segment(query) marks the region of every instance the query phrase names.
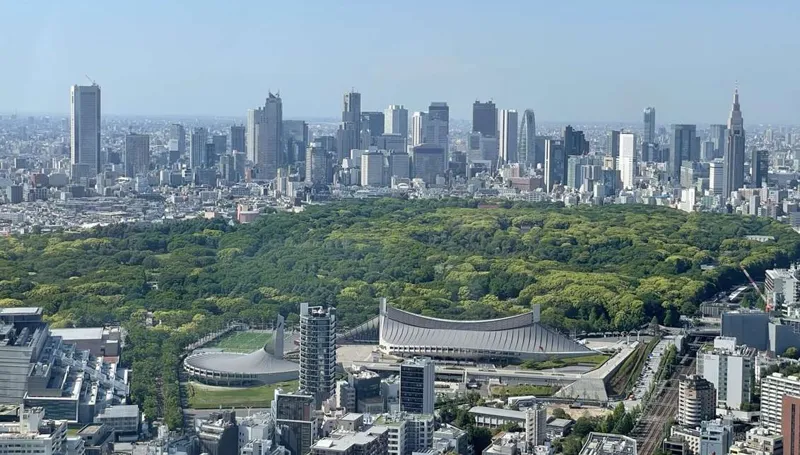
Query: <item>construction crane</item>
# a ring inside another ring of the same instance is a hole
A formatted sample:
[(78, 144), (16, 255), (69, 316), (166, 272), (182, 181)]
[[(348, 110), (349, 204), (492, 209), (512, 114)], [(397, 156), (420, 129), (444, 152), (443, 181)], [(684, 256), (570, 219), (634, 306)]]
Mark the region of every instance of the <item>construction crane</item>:
[(772, 312), (773, 306), (762, 292), (758, 286), (752, 278), (744, 266), (740, 263), (740, 268), (746, 277), (749, 281), (751, 285), (758, 295), (765, 303), (765, 309), (767, 313)]
[(96, 85), (97, 85), (95, 80), (92, 79), (92, 78), (85, 74), (85, 77), (90, 81), (93, 86)]

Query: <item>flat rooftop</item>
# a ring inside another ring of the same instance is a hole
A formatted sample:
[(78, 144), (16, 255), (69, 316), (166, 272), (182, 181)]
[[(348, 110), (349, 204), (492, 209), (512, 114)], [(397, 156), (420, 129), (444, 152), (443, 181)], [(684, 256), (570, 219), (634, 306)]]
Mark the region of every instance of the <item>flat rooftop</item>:
[(103, 327), (94, 327), (90, 328), (69, 328), (51, 329), (51, 335), (61, 337), (64, 341), (85, 340), (102, 340), (103, 332)]
[(497, 408), (482, 406), (475, 406), (469, 409), (469, 413), (473, 414), (486, 415), (505, 418), (510, 419), (525, 420), (525, 413), (521, 411), (517, 411), (513, 410)]
[(31, 315), (35, 315), (42, 314), (42, 307), (18, 307), (16, 308), (4, 308), (0, 309), (0, 316), (14, 316)]

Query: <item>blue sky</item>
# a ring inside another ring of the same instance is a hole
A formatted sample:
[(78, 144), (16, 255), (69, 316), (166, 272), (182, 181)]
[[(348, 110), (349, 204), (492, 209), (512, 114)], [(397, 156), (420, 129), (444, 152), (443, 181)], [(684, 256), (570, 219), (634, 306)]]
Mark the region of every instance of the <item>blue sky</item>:
[(468, 118), (473, 100), (492, 98), (500, 108), (535, 109), (539, 121), (639, 121), (644, 106), (655, 105), (659, 122), (725, 122), (730, 106), (733, 88), (738, 79), (745, 123), (800, 123), (799, 44), (800, 2), (771, 0), (767, 2), (708, 0), (633, 1), (441, 0), (389, 0), (186, 1), (0, 1), (0, 112), (14, 111), (67, 113), (69, 85), (86, 83), (86, 73), (103, 87), (104, 112), (114, 114), (244, 115), (246, 109), (262, 104), (268, 90), (281, 90), (285, 117), (338, 116), (343, 92), (353, 86), (362, 93), (363, 110), (382, 109), (390, 103), (403, 104), (411, 111), (424, 109), (430, 101), (448, 101), (453, 117)]

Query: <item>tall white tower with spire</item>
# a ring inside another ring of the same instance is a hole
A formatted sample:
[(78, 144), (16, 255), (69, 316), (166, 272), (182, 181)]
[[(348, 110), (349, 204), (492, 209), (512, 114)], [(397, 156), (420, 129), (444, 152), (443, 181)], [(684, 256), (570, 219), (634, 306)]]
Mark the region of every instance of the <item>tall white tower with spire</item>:
[(727, 130), (728, 135), (727, 139), (726, 148), (723, 158), (723, 198), (726, 200), (730, 199), (732, 192), (741, 188), (744, 184), (745, 164), (745, 133), (743, 125), (743, 117), (740, 109), (738, 89), (735, 89), (732, 110), (728, 119)]

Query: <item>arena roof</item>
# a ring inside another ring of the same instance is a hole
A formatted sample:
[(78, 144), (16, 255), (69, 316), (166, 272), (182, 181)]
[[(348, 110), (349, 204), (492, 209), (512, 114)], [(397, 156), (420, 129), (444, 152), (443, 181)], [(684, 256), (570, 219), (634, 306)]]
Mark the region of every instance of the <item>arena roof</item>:
[(343, 335), (340, 339), (341, 343), (359, 343), (378, 342), (382, 349), (401, 356), (423, 355), (458, 359), (501, 358), (542, 359), (552, 356), (574, 356), (585, 355), (593, 351), (589, 348), (540, 323), (538, 305), (533, 311), (518, 315), (490, 320), (464, 321), (449, 320), (418, 315), (392, 307), (382, 301), (380, 316)]
[(249, 354), (244, 354), (218, 351), (214, 352), (207, 351), (189, 356), (184, 362), (195, 368), (223, 373), (261, 375), (291, 372), (300, 370), (298, 364), (285, 360), (275, 358), (263, 349), (259, 349)]

